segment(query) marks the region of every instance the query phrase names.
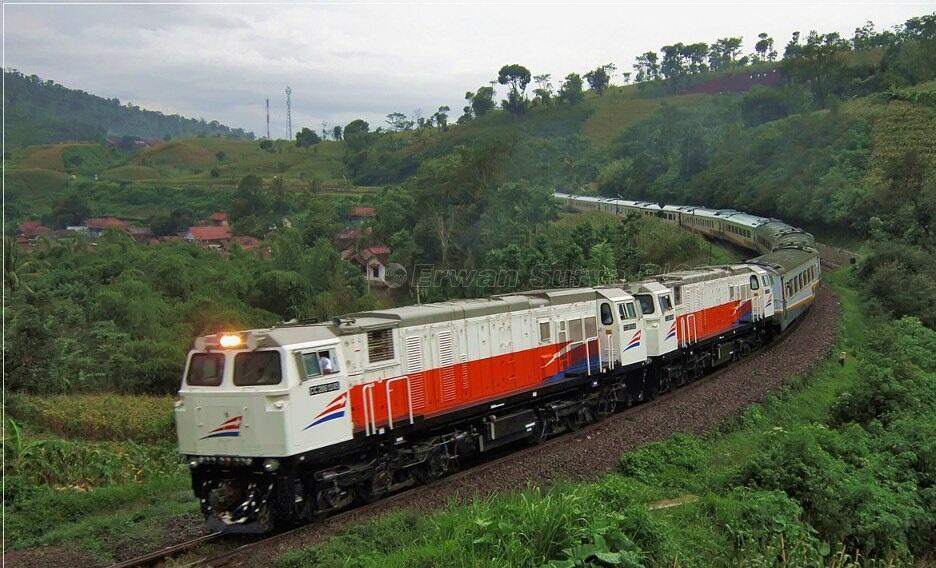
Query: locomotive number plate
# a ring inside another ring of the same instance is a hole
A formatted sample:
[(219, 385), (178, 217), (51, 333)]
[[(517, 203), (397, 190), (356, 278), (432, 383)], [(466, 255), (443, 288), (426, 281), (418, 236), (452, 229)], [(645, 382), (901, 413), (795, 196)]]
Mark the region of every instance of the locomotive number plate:
[(309, 386), (309, 392), (310, 396), (316, 395), (339, 390), (341, 385), (337, 381), (319, 385)]

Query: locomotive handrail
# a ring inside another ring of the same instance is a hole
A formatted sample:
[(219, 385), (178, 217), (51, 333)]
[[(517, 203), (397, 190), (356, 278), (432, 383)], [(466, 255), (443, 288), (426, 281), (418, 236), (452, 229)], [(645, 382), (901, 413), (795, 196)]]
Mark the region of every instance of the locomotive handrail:
[(376, 419), (373, 400), (373, 391), (375, 384), (373, 383), (365, 384), (362, 390), (362, 399), (364, 412), (365, 430), (365, 434), (369, 436), (376, 433)]
[(600, 335), (595, 336), (589, 337), (582, 340), (568, 343), (568, 347), (573, 347), (579, 344), (584, 344), (586, 353), (587, 375), (591, 375), (590, 355), (589, 344), (593, 340), (598, 343), (599, 370), (601, 368), (602, 360), (601, 356)]
[(412, 399), (411, 384), (408, 376), (404, 375), (404, 376), (392, 378), (385, 382), (387, 404), (388, 426), (391, 430), (394, 428), (393, 421), (391, 398), (390, 400), (391, 384), (396, 381), (403, 380), (406, 380), (408, 410), (410, 425), (414, 422)]

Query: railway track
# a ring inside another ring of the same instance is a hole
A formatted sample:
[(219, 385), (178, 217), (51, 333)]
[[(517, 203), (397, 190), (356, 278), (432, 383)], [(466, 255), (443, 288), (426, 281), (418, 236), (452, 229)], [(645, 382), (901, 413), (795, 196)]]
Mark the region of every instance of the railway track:
[[(341, 523), (345, 520), (368, 515), (368, 511), (377, 511), (391, 507), (395, 503), (410, 500), (422, 493), (447, 485), (457, 486), (460, 479), (481, 474), (502, 464), (553, 448), (570, 442), (573, 437), (587, 436), (618, 421), (627, 420), (632, 413), (637, 411), (644, 412), (658, 405), (667, 403), (672, 397), (684, 395), (730, 371), (734, 364), (730, 364), (717, 369), (696, 380), (658, 396), (652, 400), (633, 405), (606, 418), (583, 426), (577, 430), (566, 432), (537, 444), (525, 448), (512, 450), (508, 445), (499, 455), (426, 484), (407, 489), (369, 504), (359, 506), (322, 518), (329, 523)], [(221, 553), (198, 555), (180, 562), (178, 566), (215, 568), (236, 565), (237, 560), (255, 549), (275, 544), (317, 524), (313, 522), (237, 545)], [(169, 560), (192, 552), (204, 545), (221, 541), (229, 536), (221, 533), (213, 533), (145, 555), (116, 564), (110, 568), (136, 568), (159, 565)], [(783, 344), (800, 325), (803, 320), (798, 320), (778, 338), (748, 354), (744, 359), (749, 359), (767, 353)], [(243, 535), (228, 535), (232, 538), (244, 538)]]

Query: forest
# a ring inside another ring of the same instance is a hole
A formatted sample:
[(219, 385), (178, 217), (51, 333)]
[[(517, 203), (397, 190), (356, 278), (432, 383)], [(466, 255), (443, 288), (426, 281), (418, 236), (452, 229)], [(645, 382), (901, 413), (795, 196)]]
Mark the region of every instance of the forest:
[(186, 118), (143, 109), (130, 103), (123, 104), (117, 99), (106, 99), (78, 90), (68, 88), (49, 80), (45, 80), (35, 75), (26, 75), (14, 69), (4, 69), (4, 107), (6, 135), (11, 144), (21, 146), (70, 141), (86, 141), (103, 142), (106, 137), (130, 137), (144, 139), (163, 139), (198, 136), (221, 136), (237, 138), (253, 138), (253, 134), (238, 128), (231, 128), (212, 120)]

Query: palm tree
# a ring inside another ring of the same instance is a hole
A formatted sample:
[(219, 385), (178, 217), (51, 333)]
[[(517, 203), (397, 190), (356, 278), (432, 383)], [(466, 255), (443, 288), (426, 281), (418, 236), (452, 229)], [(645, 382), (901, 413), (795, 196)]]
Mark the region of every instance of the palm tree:
[(15, 292), (21, 288), (31, 295), (35, 292), (23, 280), (25, 276), (33, 274), (38, 266), (42, 264), (40, 261), (32, 260), (24, 260), (21, 250), (17, 247), (14, 239), (6, 236), (4, 239), (3, 258), (4, 276), (4, 286), (11, 292)]

